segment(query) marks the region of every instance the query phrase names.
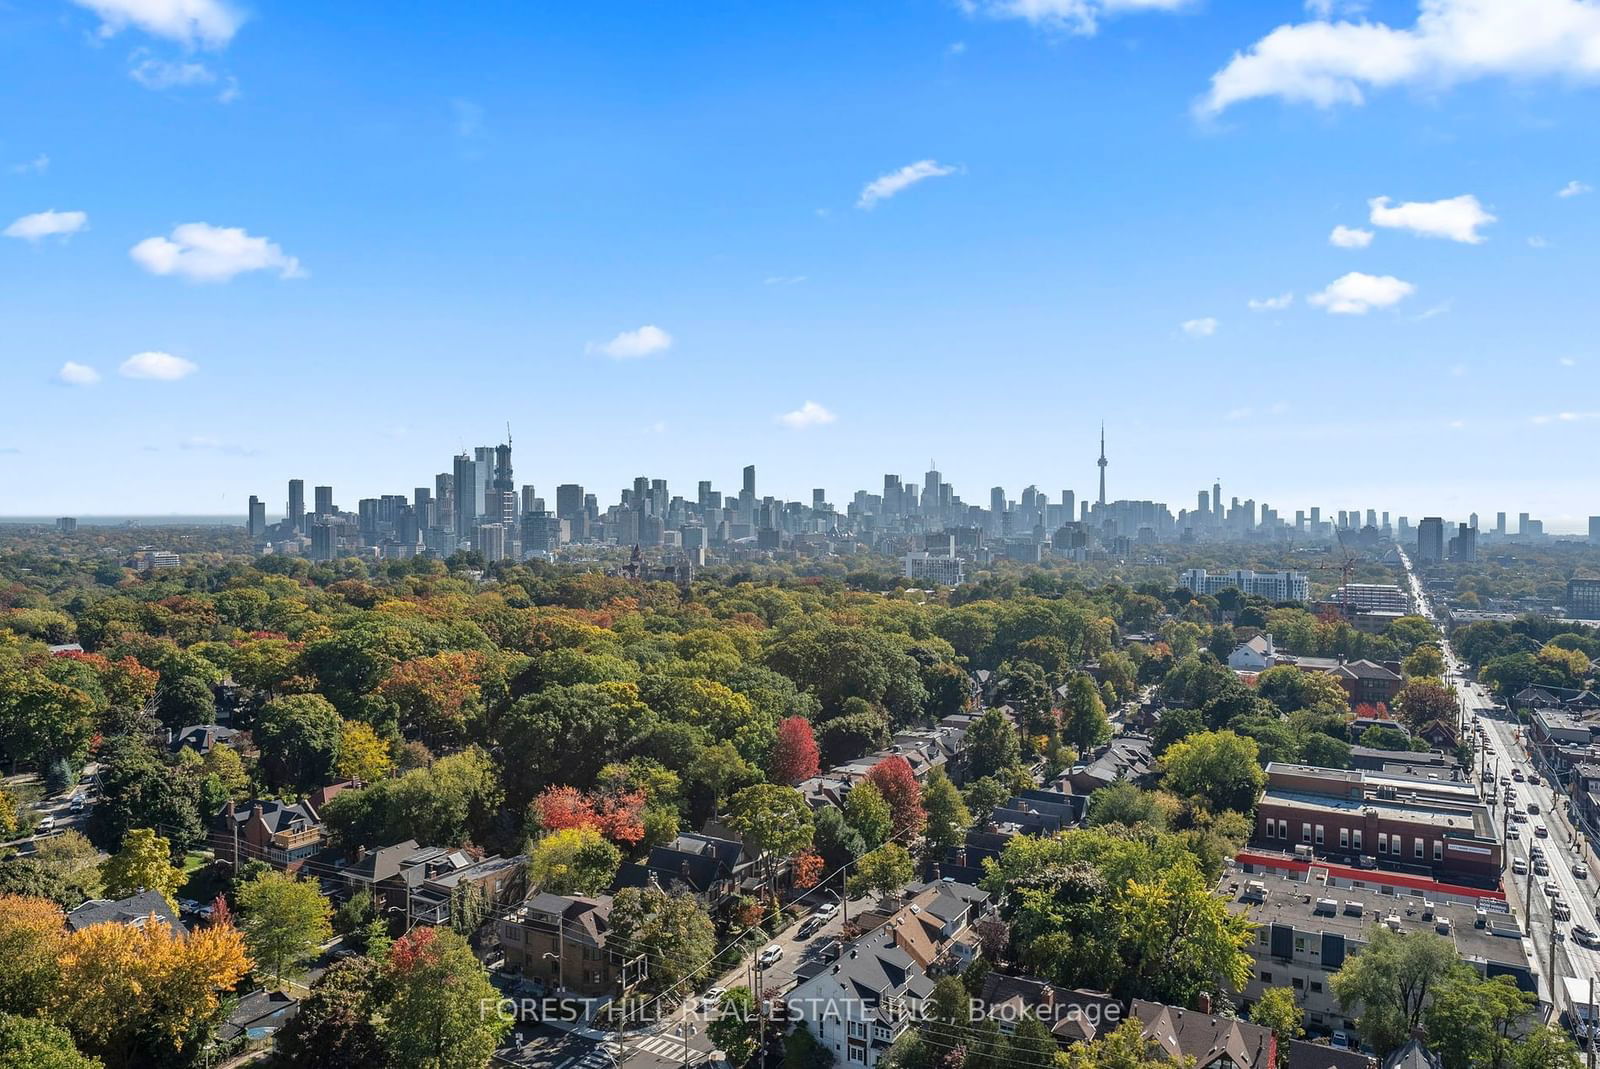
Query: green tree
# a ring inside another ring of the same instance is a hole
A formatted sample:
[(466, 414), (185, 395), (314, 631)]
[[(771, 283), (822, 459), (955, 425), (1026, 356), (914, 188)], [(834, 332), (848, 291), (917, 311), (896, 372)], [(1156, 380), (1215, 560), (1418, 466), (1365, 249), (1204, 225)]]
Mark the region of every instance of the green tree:
[(1403, 671), (1407, 677), (1425, 677), (1440, 678), (1444, 675), (1446, 666), (1440, 648), (1431, 644), (1418, 646), (1403, 662)]
[(654, 993), (672, 990), (700, 963), (710, 960), (717, 952), (715, 927), (698, 900), (691, 895), (670, 895), (654, 887), (630, 888), (620, 889), (614, 896), (610, 924), (618, 945), (630, 948), (631, 953), (645, 956), (649, 964), (648, 975), (641, 986), (645, 992)]
[(924, 833), (927, 843), (937, 852), (963, 843), (967, 829), (973, 824), (973, 818), (962, 797), (942, 767), (935, 767), (929, 773), (923, 785), (922, 804), (928, 816)]
[(737, 1066), (746, 1064), (756, 1051), (759, 1008), (755, 997), (747, 986), (736, 986), (728, 989), (722, 996), (707, 1025), (708, 1038), (727, 1054), (729, 1064)]
[(355, 957), (335, 962), (311, 987), (307, 995), (301, 999), (298, 1013), (279, 1033), (276, 1046), (286, 1065), (302, 1069), (350, 1069), (389, 1064), (375, 1022), (375, 989), (379, 981), (380, 965), (369, 957)]
[(602, 893), (612, 882), (622, 860), (621, 851), (593, 828), (576, 827), (556, 831), (543, 836), (534, 844), (530, 854), (529, 871), (531, 881), (538, 888), (556, 894), (575, 894), (590, 895)]
[(1511, 1066), (1515, 1069), (1580, 1069), (1585, 1062), (1570, 1037), (1556, 1026), (1541, 1023), (1535, 1025), (1514, 1048)]
[(121, 849), (102, 863), (101, 878), (105, 893), (109, 898), (120, 899), (144, 890), (156, 891), (162, 895), (175, 912), (178, 908), (176, 893), (186, 880), (184, 872), (171, 863), (171, 848), (169, 842), (147, 827), (130, 830), (125, 838)]
[(1470, 969), (1455, 969), (1438, 984), (1424, 1014), (1425, 1033), (1429, 1046), (1441, 1059), (1446, 1069), (1504, 1069), (1511, 1064), (1515, 1047), (1526, 1017), (1535, 1005), (1535, 996), (1520, 990), (1509, 976), (1482, 978)]
[(389, 950), (382, 981), (388, 993), (381, 1006), (379, 1034), (389, 1057), (386, 1064), (399, 1069), (483, 1069), (509, 1025), (492, 1011), (500, 996), (464, 938), (447, 928), (420, 927), (395, 941)]
[(1224, 730), (1199, 733), (1169, 747), (1162, 759), (1165, 786), (1182, 797), (1199, 798), (1214, 809), (1251, 812), (1267, 779), (1259, 763), (1259, 750), (1255, 740)]
[(1408, 681), (1395, 696), (1394, 705), (1397, 716), (1414, 730), (1439, 719), (1453, 725), (1459, 715), (1459, 702), (1455, 691), (1435, 678), (1416, 677)]
[(269, 969), (275, 983), (281, 983), (286, 970), (312, 957), (320, 945), (331, 938), (330, 907), (315, 883), (272, 870), (241, 885), (237, 893), (241, 929), (253, 961)]
[(103, 1069), (103, 1064), (99, 1059), (83, 1055), (78, 1052), (69, 1033), (45, 1020), (0, 1013), (0, 1069)]
[(976, 779), (991, 776), (1003, 778), (1020, 762), (1020, 745), (1016, 729), (1000, 710), (990, 708), (969, 727), (965, 740), (969, 778)]
[(963, 796), (976, 822), (987, 821), (994, 809), (1008, 801), (1014, 792), (1010, 786), (999, 778), (990, 776), (980, 778), (969, 783)]
[(262, 708), (253, 731), (253, 738), (261, 752), (261, 766), (271, 783), (284, 787), (308, 789), (334, 781), (343, 724), (337, 710), (327, 699), (315, 694), (299, 694), (273, 699)]
[(1283, 1069), (1288, 1064), (1291, 1041), (1298, 1039), (1304, 1035), (1304, 1010), (1296, 1001), (1293, 990), (1287, 986), (1268, 989), (1250, 1010), (1250, 1020), (1254, 1023), (1271, 1029), (1275, 1037), (1277, 1051), (1276, 1068)]
[(1406, 1042), (1422, 1022), (1424, 1012), (1437, 987), (1450, 976), (1458, 964), (1453, 942), (1430, 932), (1396, 933), (1383, 926), (1376, 926), (1361, 954), (1349, 957), (1331, 979), (1332, 990), (1345, 1010), (1360, 1007), (1356, 1027), (1381, 1058)]
[(766, 855), (769, 870), (774, 869), (778, 862), (812, 845), (814, 829), (811, 811), (802, 794), (794, 788), (775, 784), (759, 784), (739, 791), (730, 802), (730, 826), (741, 833), (747, 845)]
[(853, 786), (845, 797), (844, 814), (846, 822), (859, 833), (870, 850), (882, 844), (888, 837), (892, 828), (892, 813), (889, 805), (875, 785), (864, 781)]
[(870, 891), (885, 896), (904, 888), (914, 877), (914, 864), (908, 851), (894, 843), (887, 843), (868, 853), (858, 861), (848, 881), (850, 892), (857, 895)]
[(1166, 794), (1142, 789), (1126, 781), (1119, 782), (1096, 790), (1089, 796), (1086, 812), (1086, 821), (1091, 826), (1121, 824), (1130, 827), (1144, 825), (1161, 830), (1166, 830), (1178, 807), (1175, 799)]
[(1101, 696), (1092, 678), (1083, 674), (1077, 674), (1069, 678), (1062, 713), (1062, 733), (1064, 740), (1076, 747), (1081, 754), (1110, 739), (1111, 728)]

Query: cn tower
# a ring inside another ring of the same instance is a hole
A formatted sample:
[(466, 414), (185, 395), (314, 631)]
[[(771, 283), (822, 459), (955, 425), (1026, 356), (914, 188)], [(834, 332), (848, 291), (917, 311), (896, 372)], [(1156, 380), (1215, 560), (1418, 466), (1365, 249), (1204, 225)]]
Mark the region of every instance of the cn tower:
[(1103, 508), (1106, 504), (1105, 471), (1108, 463), (1105, 453), (1104, 427), (1102, 422), (1100, 445), (1100, 454), (1097, 462), (1099, 469), (1099, 493), (1098, 502)]

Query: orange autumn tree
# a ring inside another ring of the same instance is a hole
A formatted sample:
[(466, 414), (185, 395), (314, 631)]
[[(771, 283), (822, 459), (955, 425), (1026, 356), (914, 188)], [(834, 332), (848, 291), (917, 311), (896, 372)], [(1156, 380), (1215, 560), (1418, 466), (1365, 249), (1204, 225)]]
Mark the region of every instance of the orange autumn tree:
[(431, 656), (417, 658), (397, 664), (377, 688), (378, 698), (392, 710), (403, 732), (417, 735), (432, 746), (464, 737), (468, 720), (477, 713), (480, 695), (480, 674), (483, 668), (483, 655), (473, 652), (448, 651)]
[(58, 983), (60, 951), (65, 939), (65, 915), (58, 905), (44, 898), (18, 895), (0, 895), (0, 973), (0, 1012), (27, 1016), (38, 1012), (49, 1000)]
[(549, 787), (534, 800), (532, 807), (539, 828), (545, 832), (578, 828), (594, 830), (613, 842), (625, 846), (636, 846), (645, 836), (643, 817), (646, 801), (645, 793), (635, 790), (585, 794), (572, 786)]
[(824, 861), (821, 855), (813, 851), (805, 851), (794, 856), (791, 860), (791, 870), (794, 886), (804, 889), (815, 886), (823, 875)]
[(102, 923), (66, 935), (60, 958), (60, 977), (50, 1016), (73, 1034), (81, 1050), (102, 1058), (109, 1069), (121, 1069), (148, 1062), (143, 1044), (155, 1044), (175, 1052), (196, 1039), (199, 1027), (220, 1009), (222, 993), (232, 989), (251, 966), (241, 935), (231, 924), (220, 924), (186, 933), (177, 932), (153, 916), (140, 925)]

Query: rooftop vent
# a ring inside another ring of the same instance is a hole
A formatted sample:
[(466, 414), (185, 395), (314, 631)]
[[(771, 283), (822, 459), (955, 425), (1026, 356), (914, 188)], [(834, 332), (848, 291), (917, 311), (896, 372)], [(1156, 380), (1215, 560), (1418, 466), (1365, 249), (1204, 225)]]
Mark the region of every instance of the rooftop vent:
[(1344, 915), (1360, 917), (1364, 914), (1364, 903), (1354, 900), (1346, 900), (1344, 903)]

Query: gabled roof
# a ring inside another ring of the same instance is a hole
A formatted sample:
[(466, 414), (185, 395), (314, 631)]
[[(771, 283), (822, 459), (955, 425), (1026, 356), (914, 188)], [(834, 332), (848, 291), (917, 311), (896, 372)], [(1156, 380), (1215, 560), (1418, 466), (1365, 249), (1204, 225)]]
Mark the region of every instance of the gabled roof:
[(1376, 662), (1366, 659), (1344, 662), (1329, 673), (1344, 678), (1380, 681), (1398, 681), (1402, 678), (1396, 673)]
[(1376, 1059), (1362, 1052), (1337, 1048), (1321, 1043), (1298, 1040), (1290, 1040), (1288, 1059), (1286, 1069), (1376, 1069)]
[(1442, 1062), (1419, 1039), (1412, 1039), (1402, 1047), (1390, 1054), (1384, 1063), (1384, 1069), (1441, 1069)]
[(89, 900), (67, 913), (65, 922), (70, 930), (78, 931), (100, 923), (115, 923), (142, 927), (152, 915), (179, 933), (186, 929), (160, 892), (146, 890), (116, 901), (101, 899)]
[(399, 874), (403, 860), (418, 850), (419, 845), (415, 840), (409, 839), (394, 845), (369, 851), (341, 870), (341, 874), (347, 878), (369, 883), (381, 882)]
[(1205, 1069), (1225, 1060), (1242, 1069), (1272, 1069), (1273, 1034), (1270, 1029), (1233, 1018), (1218, 1016), (1141, 1000), (1133, 1000), (1130, 1013), (1142, 1024), (1144, 1036), (1155, 1043), (1172, 1059), (1194, 1058), (1196, 1069)]

